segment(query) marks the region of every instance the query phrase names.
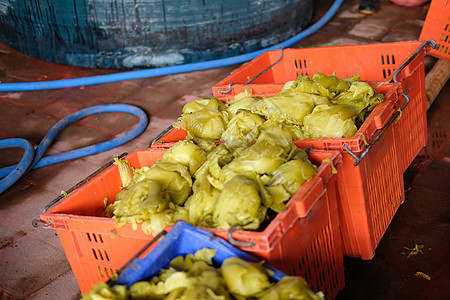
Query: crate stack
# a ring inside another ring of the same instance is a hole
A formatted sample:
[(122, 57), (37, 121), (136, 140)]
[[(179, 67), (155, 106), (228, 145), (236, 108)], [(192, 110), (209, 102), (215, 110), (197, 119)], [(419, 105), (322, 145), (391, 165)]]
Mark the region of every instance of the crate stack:
[[(310, 180), (305, 183), (263, 231), (237, 230), (233, 231), (221, 229), (202, 228), (230, 242), (238, 248), (255, 256), (284, 273), (305, 278), (311, 287), (333, 297), (344, 287), (344, 276), (342, 246), (339, 228), (339, 217), (337, 211), (337, 202), (336, 177), (333, 172), (334, 168), (339, 169), (342, 164), (342, 158), (338, 151), (323, 151), (311, 150), (308, 154), (310, 161), (318, 167), (318, 173)], [(139, 227), (134, 229), (132, 223), (117, 228), (114, 219), (101, 216), (105, 208), (105, 201), (112, 202), (122, 186), (118, 165), (110, 163), (85, 181), (41, 215), (41, 220), (48, 223), (48, 228), (55, 228), (82, 293), (88, 293), (96, 283), (108, 280), (142, 248), (154, 237), (146, 234)], [(135, 151), (123, 157), (134, 169), (152, 165), (167, 152), (169, 145)], [(171, 231), (171, 225), (164, 230)]]
[[(295, 80), (300, 75), (311, 76), (318, 72), (343, 78), (359, 74), (362, 81), (366, 81), (378, 92), (383, 94), (385, 100), (375, 108), (353, 138), (331, 138), (296, 140), (294, 144), (300, 148), (312, 147), (308, 157), (318, 168), (318, 174), (304, 184), (263, 231), (230, 230), (202, 228), (207, 233), (230, 242), (237, 249), (265, 262), (282, 273), (304, 277), (312, 288), (334, 298), (344, 287), (344, 275), (343, 256), (357, 257), (367, 260), (373, 258), (376, 248), (405, 197), (404, 191), (403, 174), (427, 141), (425, 74), (424, 57), (429, 54), (448, 60), (450, 53), (448, 49), (449, 5), (445, 0), (433, 0), (419, 41), (360, 45), (274, 50), (268, 51), (238, 68), (212, 88), (215, 97), (226, 102), (247, 89), (251, 90), (253, 96), (271, 96), (277, 94), (287, 81)], [(134, 257), (139, 250), (147, 246), (153, 237), (129, 224), (118, 228), (113, 219), (102, 217), (106, 200), (110, 203), (122, 186), (118, 166), (110, 163), (70, 190), (67, 196), (55, 199), (40, 216), (46, 227), (56, 229), (82, 293), (88, 293), (96, 283), (107, 281)], [(123, 157), (135, 168), (153, 165), (177, 141), (186, 139), (187, 133), (183, 129), (170, 127), (153, 141), (150, 148), (136, 151)], [(170, 235), (171, 226), (164, 228)]]
[[(338, 204), (344, 256), (359, 257), (366, 260), (373, 258), (378, 244), (404, 198), (403, 174), (422, 147), (426, 145), (427, 132), (425, 98), (425, 76), (424, 57), (432, 47), (432, 42), (409, 41), (405, 42), (293, 49), (284, 49), (268, 51), (238, 68), (212, 88), (214, 96), (223, 101), (231, 100), (238, 94), (250, 88), (253, 96), (273, 96), (281, 90), (286, 82), (294, 80), (299, 76), (307, 76), (312, 77), (315, 73), (334, 74), (339, 78), (346, 78), (359, 74), (362, 81), (366, 81), (378, 92), (383, 94), (385, 99), (383, 103), (378, 105), (352, 138), (329, 138), (297, 140), (294, 143), (301, 148), (311, 147), (318, 150), (333, 150), (341, 152), (343, 164), (337, 175), (339, 197)], [(159, 141), (175, 142), (186, 137), (186, 133), (179, 129), (172, 129), (160, 136)], [(158, 147), (158, 141), (154, 142), (153, 147)]]

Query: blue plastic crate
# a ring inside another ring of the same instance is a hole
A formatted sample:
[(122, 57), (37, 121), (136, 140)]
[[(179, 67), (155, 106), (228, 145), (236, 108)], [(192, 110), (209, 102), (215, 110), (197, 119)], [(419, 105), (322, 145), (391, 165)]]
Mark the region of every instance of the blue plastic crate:
[[(115, 281), (110, 280), (109, 284), (125, 285), (129, 288), (136, 282), (147, 280), (159, 274), (160, 270), (166, 268), (172, 259), (178, 256), (185, 256), (188, 254), (193, 254), (198, 250), (205, 248), (215, 249), (217, 252), (212, 261), (220, 265), (228, 258), (233, 257), (237, 257), (250, 262), (260, 262), (258, 259), (236, 248), (223, 239), (214, 235), (207, 231), (198, 228), (183, 221), (178, 221), (173, 227), (144, 257), (140, 258), (138, 256), (145, 252), (153, 243), (151, 242), (144, 248), (118, 272), (119, 278)], [(275, 282), (286, 276), (283, 272), (279, 271), (268, 265), (263, 265), (274, 272), (271, 278)]]

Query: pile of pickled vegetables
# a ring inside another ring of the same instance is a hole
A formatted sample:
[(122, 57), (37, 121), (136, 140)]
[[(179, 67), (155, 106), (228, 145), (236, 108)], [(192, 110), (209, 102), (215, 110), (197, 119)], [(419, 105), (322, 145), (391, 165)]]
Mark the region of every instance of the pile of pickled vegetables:
[(208, 142), (200, 143), (189, 140), (179, 141), (166, 151), (161, 159), (151, 166), (134, 169), (126, 160), (116, 159), (124, 187), (117, 193), (115, 201), (106, 207), (104, 216), (113, 217), (119, 227), (127, 223), (132, 223), (136, 229), (140, 223), (144, 232), (155, 235), (169, 225), (174, 224), (176, 220), (183, 220), (195, 226), (228, 229), (233, 226), (239, 229), (257, 230), (268, 215), (268, 209), (278, 213), (290, 198), (296, 193), (306, 180), (311, 179), (317, 172), (317, 167), (310, 162), (305, 151), (295, 146), (280, 127), (270, 127), (261, 132), (256, 141), (248, 146), (237, 147), (232, 150), (222, 143), (218, 144)]
[(237, 95), (234, 100), (224, 103), (214, 98), (196, 100), (185, 105), (181, 116), (174, 126), (185, 129), (188, 133), (188, 138), (193, 140), (204, 139), (224, 141), (227, 146), (232, 146), (243, 141), (252, 142), (256, 139), (260, 131), (267, 127), (277, 126), (283, 129), (285, 133), (290, 135), (294, 139), (337, 138), (350, 137), (354, 136), (358, 128), (365, 120), (375, 106), (384, 100), (384, 96), (376, 91), (367, 83), (360, 80), (358, 75), (350, 78), (340, 79), (333, 75), (327, 76), (317, 72), (312, 78), (305, 76), (299, 76), (297, 80), (286, 83), (281, 91), (275, 96), (261, 98), (257, 97), (251, 97), (251, 91)]
[(214, 249), (205, 248), (184, 256), (178, 256), (171, 260), (167, 268), (161, 270), (159, 274), (147, 280), (134, 283), (129, 289), (124, 285), (115, 285), (111, 286), (103, 282), (95, 285), (89, 294), (83, 295), (82, 300), (98, 300), (115, 299), (119, 300), (136, 299), (161, 299), (170, 300), (174, 299), (187, 300), (207, 299), (218, 300), (247, 299), (276, 300), (293, 299), (316, 300), (324, 299), (322, 293), (314, 293), (308, 286), (303, 277), (287, 276), (276, 282), (270, 280), (272, 270), (265, 268), (262, 264), (249, 262), (237, 257), (226, 258), (220, 266), (215, 266), (213, 258), (216, 253)]
[(305, 181), (312, 178), (318, 169), (309, 161), (306, 153), (292, 144), (293, 140), (309, 138), (334, 137), (351, 137), (377, 104), (383, 102), (383, 95), (376, 92), (368, 83), (360, 81), (358, 76), (342, 79), (317, 73), (313, 77), (299, 76), (297, 80), (286, 83), (284, 87), (276, 96), (263, 98), (251, 97), (249, 93), (243, 93), (226, 103), (213, 98), (195, 100), (183, 106), (183, 113), (174, 126), (183, 127), (188, 133), (187, 139), (178, 142), (164, 154), (163, 158), (152, 166), (134, 169), (124, 160), (117, 160), (124, 187), (116, 196), (116, 201), (105, 208), (104, 216), (115, 218), (118, 227), (131, 222), (135, 229), (140, 223), (144, 232), (154, 235), (178, 220), (183, 220), (197, 226), (226, 229), (234, 226), (238, 229), (257, 230), (271, 212), (277, 213), (282, 210), (287, 201), (298, 191)]

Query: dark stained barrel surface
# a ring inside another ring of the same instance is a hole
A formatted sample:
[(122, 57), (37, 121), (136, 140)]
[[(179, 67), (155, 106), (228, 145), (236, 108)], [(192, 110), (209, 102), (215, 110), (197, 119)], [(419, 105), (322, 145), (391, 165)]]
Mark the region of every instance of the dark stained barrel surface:
[(43, 60), (61, 64), (92, 68), (121, 69), (134, 69), (175, 65), (229, 57), (255, 51), (281, 42), (301, 32), (310, 23), (313, 13), (313, 0), (0, 0), (0, 40), (12, 48), (24, 54)]

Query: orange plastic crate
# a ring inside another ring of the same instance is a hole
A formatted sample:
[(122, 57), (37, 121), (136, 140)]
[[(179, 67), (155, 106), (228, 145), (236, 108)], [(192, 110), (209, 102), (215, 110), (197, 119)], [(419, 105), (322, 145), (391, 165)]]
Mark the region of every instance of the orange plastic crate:
[(216, 84), (213, 88), (213, 94), (217, 97), (232, 97), (250, 88), (255, 96), (263, 96), (269, 93), (278, 93), (286, 82), (297, 79), (298, 75), (311, 76), (318, 72), (330, 75), (335, 72), (337, 77), (341, 78), (353, 76), (359, 73), (362, 81), (391, 81), (394, 73), (407, 59), (414, 52), (424, 44), (420, 41), (406, 41), (408, 42), (382, 43), (359, 45), (339, 46), (276, 50), (268, 51), (233, 71), (225, 78)]
[(426, 102), (424, 57), (432, 50), (433, 42), (408, 41), (403, 42), (360, 45), (325, 47), (276, 50), (268, 51), (251, 61), (241, 66), (213, 87), (213, 96), (226, 100), (250, 88), (255, 96), (263, 96), (272, 95), (280, 91), (285, 82), (296, 79), (298, 75), (306, 75), (311, 76), (318, 71), (330, 76), (334, 71), (338, 77), (345, 77), (352, 76), (359, 72), (362, 81), (397, 82), (401, 83), (404, 91), (410, 102), (398, 123), (395, 138), (398, 153), (399, 167), (402, 173), (406, 170), (422, 148), (426, 145), (427, 137)]
[[(332, 138), (307, 140), (314, 149), (318, 143), (320, 149), (333, 150), (341, 150), (344, 142), (348, 146), (351, 151), (362, 152), (365, 148), (364, 137), (368, 143), (374, 138), (376, 132), (386, 125), (396, 111), (400, 108), (399, 101), (402, 89), (400, 84), (389, 84), (377, 82), (368, 82), (378, 92), (383, 94), (385, 98), (384, 102), (378, 105), (372, 112), (358, 131), (358, 134), (350, 138)], [(157, 148), (161, 147), (165, 148), (170, 147), (176, 142), (187, 138), (187, 132), (183, 129), (170, 127), (156, 137), (150, 147)], [(272, 96), (276, 94), (275, 92), (265, 92), (265, 96)], [(228, 100), (223, 97), (217, 97), (224, 102)]]
[(424, 41), (432, 40), (436, 41), (437, 45), (436, 49), (430, 50), (430, 55), (449, 61), (450, 61), (450, 0), (434, 0), (431, 1), (419, 39), (419, 40)]
[(409, 99), (409, 103), (404, 109), (394, 125), (394, 138), (396, 149), (399, 169), (401, 173), (405, 172), (420, 151), (427, 144), (427, 119), (426, 98), (425, 75), (425, 64), (424, 59), (426, 55), (430, 50), (433, 43), (425, 42), (414, 52), (407, 58), (393, 75), (392, 81), (401, 83), (405, 94)]
[[(406, 117), (406, 108), (412, 107), (411, 102), (406, 106), (401, 118), (395, 123), (395, 119), (398, 114), (397, 110), (405, 105), (407, 99), (402, 97), (401, 83), (382, 84), (371, 82), (375, 89), (385, 96), (385, 101), (376, 107), (354, 137), (348, 138), (326, 138), (301, 140), (295, 141), (296, 145), (302, 148), (310, 146), (315, 149), (328, 150), (339, 150), (343, 157), (343, 166), (338, 174), (339, 198), (338, 202), (343, 242), (344, 255), (366, 259), (373, 258), (376, 248), (400, 205), (404, 200), (403, 172), (398, 164), (405, 161), (404, 157), (398, 157), (396, 138), (399, 131), (403, 130), (407, 120), (412, 119)], [(186, 133), (183, 129), (174, 128), (163, 135), (160, 140), (169, 142), (160, 144), (156, 143), (151, 147), (168, 147), (178, 140), (186, 138)], [(363, 135), (370, 146), (365, 145)], [(357, 155), (359, 164), (352, 155)], [(264, 94), (274, 95), (272, 91)], [(382, 130), (382, 136), (377, 137)], [(408, 81), (414, 77), (408, 77)], [(347, 152), (346, 148), (352, 152)]]
[[(231, 100), (236, 95), (250, 88), (254, 96), (270, 96), (278, 93), (287, 81), (295, 80), (299, 74), (311, 76), (318, 71), (329, 75), (335, 72), (338, 77), (346, 77), (355, 75), (358, 70), (362, 80), (378, 82), (400, 82), (405, 94), (410, 101), (395, 126), (395, 141), (397, 152), (402, 154), (397, 156), (399, 169), (401, 173), (405, 171), (420, 151), (426, 145), (427, 135), (425, 75), (424, 56), (435, 46), (435, 42), (409, 41), (404, 42), (362, 45), (342, 46), (276, 50), (267, 52), (240, 67), (213, 87), (214, 96), (223, 101)], [(186, 133), (179, 129), (175, 129), (171, 131), (161, 133), (154, 142), (160, 143), (171, 142), (186, 138)], [(151, 145), (159, 147), (157, 143)], [(328, 146), (322, 149), (330, 149)]]
[[(344, 274), (342, 248), (337, 207), (336, 177), (332, 172), (331, 162), (322, 160), (329, 158), (338, 169), (342, 163), (342, 157), (338, 151), (326, 151), (310, 150), (309, 159), (318, 166), (318, 174), (304, 184), (286, 205), (286, 209), (279, 213), (263, 231), (248, 231), (240, 230), (232, 231), (207, 228), (203, 228), (231, 242), (240, 249), (254, 255), (287, 274), (303, 276), (312, 288), (322, 291), (333, 298), (344, 286)], [(49, 208), (40, 215), (47, 228), (55, 228), (82, 293), (88, 293), (95, 283), (106, 281), (153, 238), (139, 230), (133, 230), (130, 224), (117, 228), (113, 219), (101, 217), (106, 198), (110, 204), (122, 186), (117, 165), (111, 165), (100, 172), (89, 177), (84, 183), (77, 186), (65, 197), (61, 197), (51, 203)], [(125, 157), (133, 167), (151, 166), (156, 160), (161, 158), (166, 149), (156, 148), (136, 151)], [(165, 229), (170, 230), (171, 226)]]
[[(340, 152), (343, 157), (343, 165), (337, 175), (337, 179), (339, 191), (338, 204), (340, 219), (341, 233), (343, 241), (343, 252), (345, 256), (360, 257), (365, 260), (373, 258), (376, 248), (387, 229), (401, 203), (404, 201), (404, 186), (402, 174), (397, 164), (397, 155), (394, 142), (394, 131), (391, 126), (374, 145), (357, 166), (353, 166), (356, 160), (344, 150)], [(301, 147), (309, 144), (307, 140), (297, 140), (296, 144)], [(359, 155), (362, 153), (354, 153)]]

